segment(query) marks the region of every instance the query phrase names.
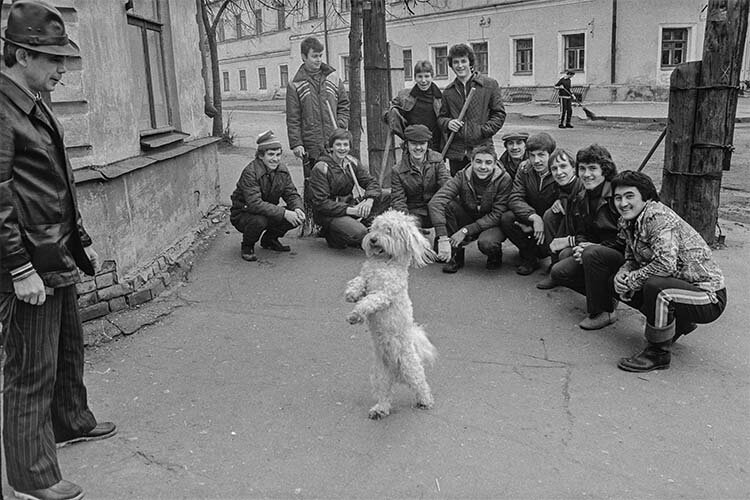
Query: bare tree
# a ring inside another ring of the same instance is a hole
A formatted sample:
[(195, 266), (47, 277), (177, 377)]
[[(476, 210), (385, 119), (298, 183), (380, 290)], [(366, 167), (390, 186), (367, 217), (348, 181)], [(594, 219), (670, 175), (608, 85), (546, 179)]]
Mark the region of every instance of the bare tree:
[(362, 56), (362, 16), (363, 10), (362, 6), (363, 0), (351, 0), (351, 11), (349, 39), (349, 75), (350, 113), (349, 130), (352, 135), (352, 153), (359, 158), (362, 126), (362, 110), (361, 106), (362, 98), (361, 66)]

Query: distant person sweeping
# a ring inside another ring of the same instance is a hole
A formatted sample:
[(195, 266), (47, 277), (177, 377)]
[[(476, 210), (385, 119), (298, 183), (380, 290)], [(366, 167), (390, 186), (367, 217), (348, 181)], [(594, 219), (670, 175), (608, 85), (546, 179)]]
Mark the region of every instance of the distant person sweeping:
[(560, 121), (558, 127), (561, 128), (574, 128), (571, 124), (572, 114), (572, 102), (571, 79), (575, 72), (571, 70), (567, 70), (554, 86), (558, 91), (558, 97), (560, 105)]

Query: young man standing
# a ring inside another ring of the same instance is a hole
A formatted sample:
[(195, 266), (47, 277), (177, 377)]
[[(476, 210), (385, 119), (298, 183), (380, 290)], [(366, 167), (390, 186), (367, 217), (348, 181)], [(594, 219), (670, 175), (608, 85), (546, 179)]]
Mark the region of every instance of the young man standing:
[(112, 437), (117, 431), (112, 422), (98, 423), (88, 406), (86, 388), (83, 381), (84, 359), (83, 331), (77, 305), (76, 283), (80, 280), (78, 268), (90, 276), (95, 273), (98, 257), (82, 224), (76, 201), (75, 184), (64, 146), (61, 127), (39, 94), (53, 91), (66, 71), (66, 57), (79, 55), (78, 46), (68, 39), (60, 12), (46, 3), (36, 0), (19, 0), (10, 6), (7, 27), (2, 37), (5, 71), (0, 74), (0, 255), (0, 310), (8, 315), (2, 319), (7, 359), (4, 367), (5, 387), (3, 395), (3, 433), (8, 482), (19, 498), (68, 500), (82, 498), (81, 487), (62, 479), (55, 445)]
[[(325, 145), (331, 133), (337, 128), (348, 129), (350, 113), (350, 106), (348, 94), (337, 72), (330, 66), (323, 62), (323, 46), (319, 40), (313, 37), (308, 37), (301, 42), (301, 54), (303, 63), (287, 87), (286, 102), (286, 120), (289, 145), (295, 156), (303, 161), (303, 171), (305, 183), (304, 194), (305, 200), (309, 205), (308, 181), (312, 168), (325, 151)], [(333, 124), (331, 113), (336, 122)]]
[(571, 70), (567, 70), (565, 74), (558, 80), (554, 87), (558, 89), (558, 94), (560, 106), (560, 121), (558, 127), (561, 128), (574, 128), (571, 124), (572, 114), (572, 102), (571, 77), (576, 73)]
[[(499, 86), (496, 80), (474, 72), (475, 54), (467, 44), (458, 44), (451, 47), (448, 54), (448, 59), (456, 77), (443, 91), (443, 100), (438, 122), (442, 130), (450, 137), (451, 132), (455, 134), (446, 154), (449, 161), (451, 175), (454, 175), (470, 163), (471, 152), (475, 146), (486, 145), (494, 149), (492, 138), (503, 126), (506, 116)], [(471, 90), (475, 89), (472, 100), (462, 120), (457, 119)]]

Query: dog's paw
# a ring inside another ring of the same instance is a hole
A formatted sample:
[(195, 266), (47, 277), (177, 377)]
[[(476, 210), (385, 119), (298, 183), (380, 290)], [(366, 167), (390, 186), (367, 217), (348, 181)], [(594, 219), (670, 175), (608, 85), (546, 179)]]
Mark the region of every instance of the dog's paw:
[(378, 420), (386, 417), (390, 414), (389, 410), (376, 405), (369, 410), (368, 417), (373, 420)]
[(418, 399), (415, 406), (417, 409), (426, 410), (432, 409), (434, 406), (434, 400), (431, 396), (423, 398), (419, 399)]
[(363, 295), (359, 293), (355, 292), (351, 292), (347, 291), (345, 294), (345, 299), (346, 301), (351, 303), (355, 303), (361, 299)]
[(351, 311), (347, 316), (346, 320), (347, 318), (348, 323), (353, 325), (356, 324), (360, 323), (364, 321), (364, 317), (359, 313), (356, 311)]

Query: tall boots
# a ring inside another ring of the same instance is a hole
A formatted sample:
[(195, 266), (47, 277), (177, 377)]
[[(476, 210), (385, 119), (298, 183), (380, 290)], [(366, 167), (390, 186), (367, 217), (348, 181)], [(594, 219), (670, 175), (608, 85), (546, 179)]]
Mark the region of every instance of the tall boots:
[(639, 353), (627, 358), (621, 358), (618, 363), (618, 367), (623, 370), (633, 372), (645, 372), (662, 369), (668, 369), (671, 361), (671, 348), (675, 334), (675, 323), (674, 321), (665, 327), (659, 328), (647, 324), (645, 331), (647, 345), (645, 349)]
[(442, 271), (445, 273), (456, 273), (460, 268), (464, 267), (465, 247), (460, 247), (458, 248), (451, 248), (451, 257), (449, 261), (443, 266)]

